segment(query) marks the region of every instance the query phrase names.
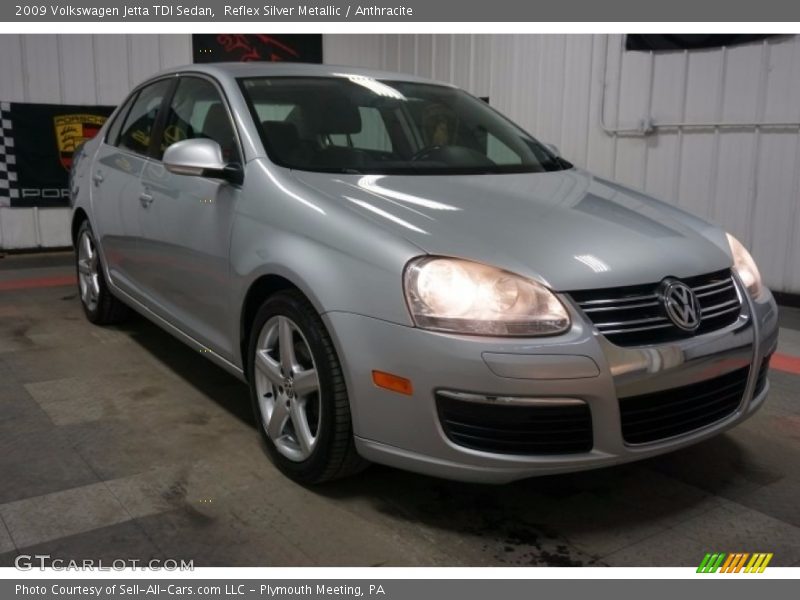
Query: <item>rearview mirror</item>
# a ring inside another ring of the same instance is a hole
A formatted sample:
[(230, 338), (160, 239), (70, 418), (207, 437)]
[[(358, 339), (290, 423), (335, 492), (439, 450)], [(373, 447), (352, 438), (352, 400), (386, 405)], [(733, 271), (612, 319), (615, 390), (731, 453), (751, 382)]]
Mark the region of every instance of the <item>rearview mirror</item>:
[(163, 160), (166, 169), (172, 173), (181, 175), (217, 178), (236, 183), (241, 183), (243, 173), (240, 165), (236, 163), (225, 163), (222, 154), (222, 150), (216, 141), (205, 138), (197, 138), (179, 141), (169, 146), (164, 153)]

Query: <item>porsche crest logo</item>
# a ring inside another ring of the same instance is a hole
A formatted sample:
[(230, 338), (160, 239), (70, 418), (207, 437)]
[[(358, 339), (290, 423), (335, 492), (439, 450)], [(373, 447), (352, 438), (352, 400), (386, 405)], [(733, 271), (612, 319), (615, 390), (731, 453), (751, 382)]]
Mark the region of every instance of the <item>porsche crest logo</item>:
[(70, 114), (54, 116), (54, 123), (56, 140), (61, 164), (67, 170), (71, 169), (73, 153), (83, 142), (95, 136), (107, 119), (108, 117), (94, 114)]

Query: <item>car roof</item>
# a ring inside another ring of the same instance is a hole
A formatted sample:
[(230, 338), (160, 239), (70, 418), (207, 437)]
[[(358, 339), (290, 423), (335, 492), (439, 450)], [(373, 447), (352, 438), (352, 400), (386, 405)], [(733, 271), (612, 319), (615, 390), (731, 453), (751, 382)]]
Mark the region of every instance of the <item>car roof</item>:
[(205, 73), (220, 79), (250, 77), (277, 76), (337, 77), (361, 76), (381, 80), (419, 82), (450, 86), (450, 84), (408, 74), (342, 65), (330, 65), (290, 62), (222, 62), (219, 63), (193, 64), (170, 68), (161, 72), (158, 76), (181, 73), (194, 72)]

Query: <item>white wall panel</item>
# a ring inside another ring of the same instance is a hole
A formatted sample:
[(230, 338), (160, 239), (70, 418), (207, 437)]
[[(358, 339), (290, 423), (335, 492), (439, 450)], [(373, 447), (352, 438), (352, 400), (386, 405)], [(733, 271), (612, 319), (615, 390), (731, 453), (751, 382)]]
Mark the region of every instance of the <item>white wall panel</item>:
[[(651, 77), (652, 61), (649, 53), (639, 52), (623, 52), (619, 85), (618, 113), (620, 122), (638, 126), (650, 113), (651, 89), (650, 85)], [(644, 189), (648, 149), (648, 140), (638, 136), (626, 137), (623, 143), (618, 144), (613, 179), (639, 189)]]
[[(416, 60), (417, 56), (416, 41), (417, 36), (405, 35), (399, 35), (397, 38), (397, 46), (398, 50), (397, 57), (397, 63), (396, 67), (391, 67), (402, 72), (416, 73)], [(334, 62), (329, 59), (326, 62)]]
[[(382, 40), (382, 46), (381, 67), (385, 69), (398, 70), (400, 36), (395, 35), (374, 36)], [(333, 48), (329, 49), (327, 44), (324, 44), (324, 57), (327, 63), (336, 63), (342, 60), (333, 50)], [(366, 66), (367, 61), (363, 60), (355, 60), (349, 63), (358, 66)], [(322, 39), (327, 40), (333, 38), (344, 38), (344, 36), (326, 36)]]
[(470, 87), (475, 95), (484, 97), (490, 95), (491, 81), (491, 36), (485, 35), (473, 35), (471, 80)]
[(152, 75), (162, 70), (161, 59), (160, 36), (156, 35), (137, 35), (127, 37), (127, 56), (130, 87), (134, 87)]
[[(685, 70), (688, 53), (682, 52), (672, 52), (653, 56), (652, 89), (650, 96), (650, 114), (657, 121), (679, 122), (684, 120), (684, 102), (686, 86)], [(646, 140), (647, 158), (643, 187), (658, 197), (667, 198), (677, 196), (676, 191), (679, 175), (678, 169), (680, 146), (682, 142), (682, 132), (668, 131), (656, 136), (651, 136)]]
[[(450, 78), (450, 82), (460, 87), (472, 90), (472, 81), (471, 77), (474, 53), (472, 35), (453, 35), (451, 38), (451, 45), (452, 51), (450, 56), (451, 64), (450, 70), (451, 74)], [(412, 36), (416, 38), (421, 36)]]
[[(380, 66), (452, 82), (479, 96), (489, 95), (493, 105), (542, 140), (557, 144), (567, 158), (603, 177), (611, 177), (725, 226), (751, 248), (769, 285), (777, 290), (800, 292), (800, 135), (797, 127), (704, 127), (659, 129), (649, 135), (614, 134), (614, 129), (636, 129), (651, 119), (658, 123), (754, 123), (760, 121), (800, 122), (800, 37), (788, 36), (737, 47), (686, 52), (649, 53), (623, 51), (623, 36), (548, 35), (544, 36), (495, 35), (373, 36), (383, 42)], [(368, 66), (364, 59), (348, 51), (346, 40), (326, 45), (326, 61)], [(604, 131), (600, 120), (603, 103), (605, 124), (611, 131)]]
[[(60, 247), (69, 246), (71, 243), (69, 227), (64, 225), (68, 222), (71, 212), (68, 208), (42, 208), (37, 210), (37, 214), (39, 242), (40, 246)], [(47, 243), (43, 243), (46, 239)]]
[(124, 96), (125, 92), (131, 88), (131, 81), (128, 56), (129, 48), (126, 36), (112, 35), (94, 35), (92, 39), (95, 59), (96, 97), (98, 104), (118, 104)]
[(563, 110), (559, 140), (559, 150), (566, 156), (570, 156), (576, 163), (587, 165), (588, 135), (591, 119), (591, 105), (592, 63), (591, 59), (587, 60), (587, 56), (591, 58), (592, 36), (576, 36), (566, 37), (564, 60), (564, 72), (571, 74), (564, 79), (562, 106)]
[(15, 209), (4, 207), (0, 207), (0, 238), (4, 249), (13, 249), (35, 247), (39, 244), (35, 243), (39, 237), (37, 233), (36, 214), (38, 212), (33, 209)]
[(91, 37), (82, 35), (66, 35), (57, 37), (59, 48), (59, 63), (61, 74), (62, 93), (61, 98), (62, 102), (68, 104), (96, 104), (96, 80), (95, 57)]
[(56, 36), (43, 36), (21, 36), (22, 52), (22, 64), (26, 101), (41, 103), (61, 103), (61, 76), (58, 40)]
[(431, 77), (438, 80), (450, 80), (451, 77), (452, 35), (444, 34), (440, 34), (431, 36), (432, 40), (431, 56), (432, 72)]
[(383, 53), (383, 41), (379, 36), (350, 34), (346, 35), (323, 36), (323, 56), (336, 56), (335, 63), (345, 65), (359, 64), (371, 68), (381, 68)]
[[(164, 68), (191, 62), (191, 35), (0, 35), (0, 101), (19, 102), (117, 105), (136, 83)], [(68, 224), (70, 211), (66, 209), (19, 209), (1, 208), (0, 213), (0, 249), (65, 246), (69, 244)], [(378, 46), (371, 54), (380, 60), (380, 40), (371, 40)]]
[(22, 101), (25, 97), (24, 71), (22, 63), (22, 47), (19, 35), (0, 35), (0, 95), (3, 101)]
[(421, 76), (429, 78), (433, 76), (433, 36), (421, 36), (416, 38), (417, 42), (416, 55), (417, 59), (415, 71)]
[(619, 117), (617, 107), (618, 86), (605, 84), (604, 75), (611, 81), (618, 80), (620, 61), (614, 57), (609, 49), (608, 36), (596, 35), (592, 38), (591, 57), (583, 60), (591, 61), (592, 74), (589, 98), (590, 102), (589, 116), (590, 124), (588, 132), (586, 162), (577, 164), (585, 167), (599, 175), (608, 177), (613, 172), (616, 154), (617, 137), (606, 134), (599, 125), (603, 120), (607, 123), (617, 123)]
[(160, 58), (160, 69), (164, 69), (189, 64), (193, 62), (191, 40), (190, 36), (180, 35), (163, 34), (159, 36)]

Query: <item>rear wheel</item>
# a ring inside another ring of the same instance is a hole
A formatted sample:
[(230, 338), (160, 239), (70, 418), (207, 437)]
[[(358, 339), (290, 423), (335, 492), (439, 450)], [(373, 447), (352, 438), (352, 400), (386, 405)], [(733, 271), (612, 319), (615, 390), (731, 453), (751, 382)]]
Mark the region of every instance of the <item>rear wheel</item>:
[(256, 315), (248, 355), (252, 404), (261, 434), (272, 462), (288, 477), (305, 484), (314, 484), (346, 476), (363, 469), (366, 463), (355, 451), (348, 398), (341, 367), (329, 336), (319, 316), (307, 300), (298, 291), (282, 291), (269, 298), (261, 307)]
[(76, 250), (76, 265), (80, 298), (85, 313), (89, 321), (98, 325), (104, 325), (118, 323), (128, 316), (129, 308), (113, 296), (109, 290), (103, 274), (102, 264), (95, 239), (89, 222), (85, 219), (78, 230)]

